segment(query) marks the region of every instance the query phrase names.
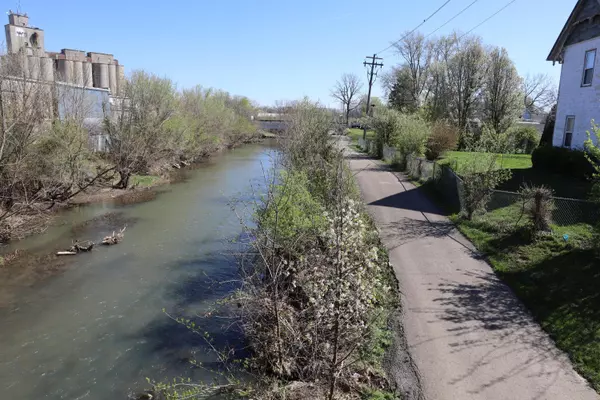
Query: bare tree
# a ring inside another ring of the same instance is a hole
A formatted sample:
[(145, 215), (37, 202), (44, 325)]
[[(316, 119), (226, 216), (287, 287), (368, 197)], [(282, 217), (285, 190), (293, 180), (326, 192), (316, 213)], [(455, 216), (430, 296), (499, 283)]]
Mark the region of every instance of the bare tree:
[(487, 56), (485, 79), (485, 89), (483, 92), (483, 110), (486, 121), (497, 133), (505, 132), (516, 119), (522, 110), (522, 104), (521, 93), (522, 81), (512, 61), (508, 55), (506, 49), (496, 47), (490, 49)]
[(557, 99), (557, 88), (551, 77), (546, 74), (540, 74), (542, 73), (533, 75), (529, 74), (523, 79), (522, 88), (525, 109), (531, 112), (535, 112), (537, 110), (546, 110), (556, 103)]
[(341, 80), (337, 81), (331, 92), (331, 96), (340, 101), (344, 108), (346, 124), (348, 124), (350, 113), (360, 105), (360, 97), (359, 95), (362, 88), (362, 84), (357, 76), (353, 74), (342, 74)]

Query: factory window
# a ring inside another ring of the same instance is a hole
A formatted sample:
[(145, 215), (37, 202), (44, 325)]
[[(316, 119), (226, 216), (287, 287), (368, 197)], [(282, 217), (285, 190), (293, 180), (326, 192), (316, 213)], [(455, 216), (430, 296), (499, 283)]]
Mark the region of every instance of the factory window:
[(37, 47), (38, 45), (38, 36), (37, 32), (34, 32), (31, 36), (30, 41), (31, 45)]

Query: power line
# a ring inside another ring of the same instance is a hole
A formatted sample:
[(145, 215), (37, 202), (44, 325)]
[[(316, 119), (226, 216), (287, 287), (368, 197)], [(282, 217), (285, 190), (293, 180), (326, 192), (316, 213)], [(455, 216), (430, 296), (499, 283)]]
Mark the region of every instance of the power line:
[(513, 0), (509, 2), (504, 6), (489, 17), (484, 20), (480, 23), (464, 34), (459, 37), (458, 39), (460, 39), (472, 32), (479, 27), (497, 15), (516, 1), (517, 0)]
[(427, 17), (427, 18), (411, 31), (398, 40), (392, 43), (387, 47), (376, 54), (378, 54), (382, 53), (386, 51), (413, 33), (441, 10), (452, 0), (447, 0), (445, 3), (440, 6), (437, 10)]
[(458, 13), (448, 20), (443, 24), (426, 36), (425, 38), (427, 38), (431, 36), (451, 22), (470, 8), (476, 3), (480, 0), (475, 0), (463, 9)]

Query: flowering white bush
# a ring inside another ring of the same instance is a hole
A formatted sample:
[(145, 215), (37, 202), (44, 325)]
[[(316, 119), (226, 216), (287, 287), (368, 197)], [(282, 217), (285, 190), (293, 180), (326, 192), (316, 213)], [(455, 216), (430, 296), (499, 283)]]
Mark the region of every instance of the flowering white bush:
[(369, 338), (369, 330), (378, 301), (378, 294), (386, 290), (382, 277), (377, 247), (368, 244), (370, 232), (360, 213), (359, 204), (350, 198), (344, 198), (334, 209), (324, 214), (328, 226), (319, 236), (319, 240), (298, 259), (290, 260), (283, 256), (276, 259), (276, 266), (269, 266), (270, 271), (278, 270), (277, 282), (270, 280), (264, 284), (260, 296), (254, 297), (252, 317), (245, 326), (245, 330), (255, 350), (260, 363), (269, 365), (274, 372), (298, 379), (325, 377), (333, 378), (350, 362), (357, 356), (357, 351)]

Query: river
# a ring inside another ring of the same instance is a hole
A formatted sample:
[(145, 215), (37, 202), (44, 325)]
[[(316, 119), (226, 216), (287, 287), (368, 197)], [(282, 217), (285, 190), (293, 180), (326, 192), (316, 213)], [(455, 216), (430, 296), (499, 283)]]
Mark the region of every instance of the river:
[(231, 291), (234, 284), (218, 285), (214, 282), (234, 279), (238, 269), (232, 261), (230, 240), (239, 236), (243, 229), (228, 203), (237, 196), (247, 197), (251, 186), (264, 188), (265, 181), (263, 172), (269, 170), (275, 150), (268, 145), (246, 145), (225, 153), (186, 173), (185, 181), (160, 188), (154, 200), (130, 205), (109, 202), (81, 207), (63, 213), (46, 233), (29, 238), (14, 245), (39, 254), (48, 254), (62, 247), (68, 247), (74, 238), (96, 240), (127, 223), (124, 241), (116, 246), (97, 248), (93, 252), (60, 259), (39, 257), (38, 262), (47, 264), (37, 276), (12, 279), (6, 306), (0, 309), (0, 399), (125, 399), (129, 393), (147, 387), (146, 378), (158, 380), (181, 376), (203, 381), (212, 375), (203, 368), (191, 368), (189, 360), (192, 356), (210, 366), (215, 357), (197, 336), (168, 318), (162, 310), (174, 315), (193, 317), (202, 329), (212, 333), (217, 347), (240, 340), (235, 334), (222, 331), (223, 321), (194, 317), (206, 313), (215, 301)]

